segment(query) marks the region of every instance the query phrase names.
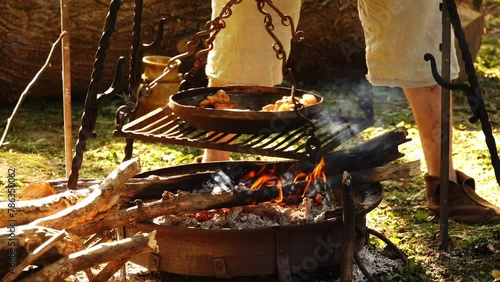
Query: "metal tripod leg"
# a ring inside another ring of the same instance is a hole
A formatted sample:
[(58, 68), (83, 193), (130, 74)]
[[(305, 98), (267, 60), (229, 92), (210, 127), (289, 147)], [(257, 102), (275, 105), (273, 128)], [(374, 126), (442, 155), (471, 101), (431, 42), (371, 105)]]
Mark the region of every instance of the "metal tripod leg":
[[(449, 216), (448, 211), (449, 187), (450, 139), (450, 100), (451, 91), (443, 86), (441, 89), (442, 100), (441, 105), (441, 171), (440, 196), (440, 249), (447, 251), (449, 248), (448, 243), (449, 239), (448, 230), (448, 226)], [(442, 43), (441, 47), (442, 63), (442, 76), (445, 81), (450, 82), (450, 76), (451, 31), (450, 19), (446, 7), (446, 1), (454, 1), (452, 0), (443, 0), (443, 3), (440, 7), (442, 14)]]

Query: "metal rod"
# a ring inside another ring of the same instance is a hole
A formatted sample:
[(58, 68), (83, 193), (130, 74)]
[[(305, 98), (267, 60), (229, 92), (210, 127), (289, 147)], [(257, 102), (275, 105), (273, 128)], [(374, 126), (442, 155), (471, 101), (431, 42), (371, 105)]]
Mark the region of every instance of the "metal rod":
[[(131, 42), (128, 84), (128, 100), (130, 105), (134, 105), (131, 110), (133, 115), (129, 117), (129, 121), (135, 117), (139, 95), (138, 91), (140, 72), (140, 61), (142, 56), (140, 50), (141, 44), (141, 30), (143, 6), (143, 0), (134, 0), (134, 9)], [(133, 147), (134, 139), (126, 138), (126, 145), (124, 150), (125, 156), (123, 160), (124, 161), (131, 159), (133, 152)]]
[(66, 32), (66, 35), (62, 39), (61, 47), (62, 57), (62, 78), (63, 100), (64, 131), (65, 154), (66, 174), (68, 178), (71, 171), (72, 155), (72, 132), (71, 87), (71, 76), (70, 43), (70, 29), (69, 6), (68, 0), (60, 0), (61, 26), (61, 32)]
[[(450, 152), (450, 137), (451, 95), (451, 91), (442, 86), (441, 91), (442, 98), (441, 101), (441, 165), (440, 202), (440, 249), (446, 251), (449, 249), (448, 240), (449, 242), (448, 228), (449, 214), (448, 210), (449, 202), (449, 186)], [(450, 82), (451, 32), (451, 25), (446, 4), (447, 1), (454, 1), (452, 0), (444, 0), (440, 7), (442, 14), (442, 43), (441, 47), (442, 63), (442, 77), (446, 82)]]
[[(461, 24), (460, 17), (458, 13), (456, 5), (454, 1), (447, 1), (447, 9), (453, 30), (459, 46), (470, 86), (463, 84), (460, 85), (467, 97), (470, 106), (474, 116), (469, 119), (472, 124), (478, 120), (481, 122), (481, 127), (484, 134), (487, 147), (490, 153), (491, 161), (494, 170), (497, 183), (500, 184), (500, 159), (498, 155), (496, 143), (493, 133), (491, 124), (489, 120), (488, 113), (485, 108), (485, 103), (482, 97), (481, 90), (475, 70), (473, 60), (465, 34)], [(464, 85), (466, 86), (464, 90)]]
[(343, 198), (342, 202), (343, 210), (343, 242), (341, 256), (340, 281), (343, 282), (349, 282), (353, 281), (353, 271), (355, 247), (355, 208), (354, 201), (351, 189), (352, 190), (351, 175), (344, 170), (342, 177), (342, 190)]

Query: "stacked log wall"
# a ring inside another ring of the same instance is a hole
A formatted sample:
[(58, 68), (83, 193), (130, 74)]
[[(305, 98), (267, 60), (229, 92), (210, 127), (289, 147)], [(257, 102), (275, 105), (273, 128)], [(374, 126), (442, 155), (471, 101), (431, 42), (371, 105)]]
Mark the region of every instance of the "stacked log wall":
[[(332, 79), (347, 74), (363, 75), (366, 71), (364, 56), (364, 36), (358, 16), (356, 0), (302, 0), (301, 17), (298, 28), (306, 33), (305, 43), (293, 44), (289, 62), (298, 81), (312, 82), (323, 79)], [(45, 61), (52, 44), (60, 34), (60, 12), (59, 1), (43, 0), (0, 0), (0, 101), (4, 103), (14, 103)], [(211, 14), (210, 1), (188, 0), (144, 0), (142, 35), (143, 42), (147, 43), (153, 40), (158, 30), (157, 22), (162, 16), (166, 19), (164, 38), (160, 54), (171, 56), (183, 52), (177, 47), (182, 46), (185, 40), (198, 31), (203, 29)], [(85, 95), (87, 90), (98, 43), (109, 5), (108, 0), (69, 0), (70, 22), (72, 93), (75, 97)], [(107, 55), (101, 87), (102, 91), (106, 90), (112, 81), (115, 64), (119, 56), (129, 56), (134, 0), (122, 1), (115, 29)], [(50, 65), (38, 80), (30, 92), (30, 96), (62, 96), (61, 67), (61, 51), (54, 54)], [(474, 9), (479, 9), (482, 0), (459, 0)], [(181, 71), (190, 70), (189, 61), (182, 66)], [(123, 82), (127, 81), (127, 71), (123, 72)], [(481, 40), (478, 34), (473, 41)]]
[[(59, 1), (41, 0), (0, 0), (0, 79), (0, 101), (10, 103), (15, 102), (24, 89), (45, 62), (52, 43), (56, 40), (60, 32), (60, 20)], [(361, 42), (357, 17), (355, 1), (322, 1), (304, 0), (300, 28), (306, 32), (307, 41), (314, 49), (303, 46), (295, 46), (291, 61), (292, 65), (298, 68), (297, 78), (320, 65), (324, 69), (339, 58), (344, 58), (336, 46), (341, 43), (357, 46)], [(203, 29), (211, 13), (210, 1), (188, 0), (144, 0), (142, 35), (144, 43), (152, 42), (158, 30), (157, 21), (162, 17), (166, 18), (165, 33), (161, 54), (166, 55), (175, 55), (182, 51), (177, 49), (178, 44), (198, 31)], [(109, 0), (69, 0), (71, 27), (70, 31), (71, 51), (72, 91), (74, 95), (84, 95), (87, 90), (94, 60), (105, 17), (108, 12)], [(122, 1), (115, 29), (107, 55), (103, 80), (100, 88), (105, 91), (112, 80), (115, 63), (119, 56), (125, 56), (128, 61), (134, 1)], [(61, 53), (55, 52), (50, 65), (39, 79), (30, 92), (30, 96), (62, 96), (61, 67)], [(353, 55), (353, 60), (363, 66), (363, 51)], [(125, 70), (123, 77), (125, 82), (127, 75)]]

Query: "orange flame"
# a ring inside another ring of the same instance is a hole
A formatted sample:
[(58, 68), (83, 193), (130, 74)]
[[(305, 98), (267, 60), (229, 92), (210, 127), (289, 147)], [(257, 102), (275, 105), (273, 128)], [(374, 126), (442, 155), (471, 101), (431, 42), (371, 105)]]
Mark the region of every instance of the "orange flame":
[(268, 181), (276, 179), (274, 178), (276, 177), (272, 174), (265, 174), (257, 179), (252, 185), (250, 189), (251, 190), (255, 190), (259, 189), (267, 183)]
[[(276, 169), (275, 165), (266, 173), (266, 167), (265, 165), (260, 168), (259, 172), (252, 171), (248, 172), (243, 178), (243, 180), (250, 180), (256, 178), (249, 190), (255, 190), (260, 189), (264, 186), (278, 187), (279, 193), (278, 197), (275, 201), (279, 203), (283, 201), (284, 195), (282, 181), (280, 178), (275, 175)], [(310, 173), (300, 172), (294, 177), (293, 182), (303, 181), (307, 182), (301, 196), (304, 197), (306, 194), (311, 184), (314, 183), (320, 179), (326, 184), (326, 176), (323, 170), (325, 163), (325, 161), (323, 157), (316, 167)]]
[(326, 182), (326, 176), (323, 170), (325, 163), (325, 161), (323, 157), (318, 164), (313, 170), (313, 171), (306, 176), (307, 184), (302, 195), (302, 197), (304, 197), (308, 190), (312, 182), (316, 182), (320, 177), (322, 179), (325, 184)]
[(308, 175), (304, 172), (300, 172), (302, 173), (297, 174), (294, 179), (293, 181), (296, 182), (302, 179), (305, 179), (307, 176)]
[(276, 202), (281, 203), (283, 200), (283, 190), (282, 183), (281, 179), (278, 179), (278, 189), (279, 187), (278, 191), (279, 191), (278, 199), (276, 199)]

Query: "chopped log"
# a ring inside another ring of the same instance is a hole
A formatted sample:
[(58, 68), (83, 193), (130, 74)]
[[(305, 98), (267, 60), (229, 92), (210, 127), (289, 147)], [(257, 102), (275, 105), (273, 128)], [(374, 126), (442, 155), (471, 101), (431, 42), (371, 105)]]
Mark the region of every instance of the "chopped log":
[[(79, 236), (84, 236), (98, 233), (135, 222), (143, 221), (163, 215), (184, 212), (193, 212), (225, 207), (227, 208), (269, 201), (277, 198), (279, 194), (279, 187), (270, 188), (216, 195), (196, 194), (181, 192), (175, 195), (167, 191), (163, 199), (148, 203), (138, 202), (138, 205), (130, 208), (121, 210), (99, 221), (95, 221), (69, 229), (67, 231)], [(351, 174), (353, 186), (365, 183), (377, 182), (385, 180), (412, 177), (420, 174), (420, 161), (415, 161), (410, 163), (387, 165), (382, 167), (355, 172)], [(283, 190), (285, 196), (294, 194), (299, 189), (303, 188), (307, 183), (307, 181), (301, 181), (288, 185), (284, 185)], [(341, 175), (328, 178), (327, 189), (334, 189), (341, 186)], [(390, 170), (390, 174), (385, 172)]]
[[(120, 197), (117, 204), (124, 204), (129, 202), (134, 199), (140, 194), (154, 187), (158, 187), (163, 186), (173, 181), (171, 177), (170, 178), (158, 176), (150, 176), (152, 177), (140, 178), (132, 178), (128, 180), (120, 193)], [(96, 179), (80, 179), (77, 184), (75, 191), (87, 189), (93, 185), (97, 185), (102, 182), (102, 180)], [(67, 188), (67, 179), (58, 179), (56, 180), (52, 180), (46, 181), (57, 191), (65, 191)]]
[[(402, 164), (394, 164), (377, 167), (370, 169), (350, 173), (352, 177), (352, 185), (358, 185), (368, 183), (373, 183), (388, 180), (399, 179), (418, 176), (423, 172), (420, 169), (420, 161), (415, 161)], [(333, 183), (339, 183), (340, 180), (337, 178)]]
[(38, 199), (56, 194), (57, 194), (57, 192), (49, 183), (45, 182), (36, 182), (28, 185), (21, 190), (19, 194), (19, 200), (31, 200)]
[[(24, 225), (22, 226), (18, 226), (0, 229), (0, 253), (5, 254), (11, 254), (16, 257), (17, 261), (16, 264), (26, 258), (29, 254), (34, 253), (37, 248), (49, 239), (58, 235), (60, 230), (42, 227)], [(33, 264), (43, 266), (48, 265), (70, 254), (81, 250), (84, 248), (82, 239), (66, 232), (64, 238), (56, 242), (54, 247), (47, 251), (41, 258), (34, 261)], [(7, 259), (0, 259), (0, 277), (2, 277), (8, 272), (12, 271), (12, 266)]]
[(140, 171), (140, 167), (139, 160), (136, 158), (123, 163), (116, 169), (97, 187), (91, 193), (86, 199), (71, 207), (65, 209), (57, 213), (47, 217), (41, 218), (30, 223), (33, 226), (44, 226), (59, 229), (68, 229), (96, 219), (112, 212), (120, 196), (120, 192), (124, 185), (129, 179)]
[(118, 260), (123, 260), (128, 259), (134, 255), (147, 252), (158, 252), (158, 247), (155, 239), (156, 231), (149, 233), (139, 233), (130, 238), (124, 239), (119, 241), (108, 243), (103, 243), (88, 249), (77, 252), (60, 260), (19, 281), (44, 281), (62, 281), (67, 277), (80, 271), (109, 261)]
[(2, 281), (6, 282), (10, 282), (15, 280), (22, 272), (27, 266), (31, 265), (51, 248), (56, 245), (58, 241), (66, 235), (66, 231), (60, 231), (56, 235), (52, 237), (37, 248), (24, 259), (21, 263), (17, 265), (15, 269), (2, 278)]
[[(123, 267), (128, 260), (129, 259), (125, 259), (121, 260), (117, 260), (111, 261), (105, 266), (105, 268), (100, 271), (98, 275), (97, 275), (91, 280), (94, 282), (104, 282), (108, 281), (111, 276), (112, 276), (119, 270)], [(121, 281), (126, 281), (124, 277)]]
[[(87, 189), (83, 189), (81, 190), (69, 190), (65, 192), (35, 200), (17, 201), (14, 209), (15, 215), (16, 225), (20, 225), (29, 223), (37, 219), (49, 216), (74, 205), (81, 201), (90, 194), (91, 190)], [(0, 202), (0, 214), (9, 214), (8, 210), (13, 210), (9, 206), (9, 202)], [(10, 224), (9, 217), (0, 217), (0, 227), (5, 227)]]

